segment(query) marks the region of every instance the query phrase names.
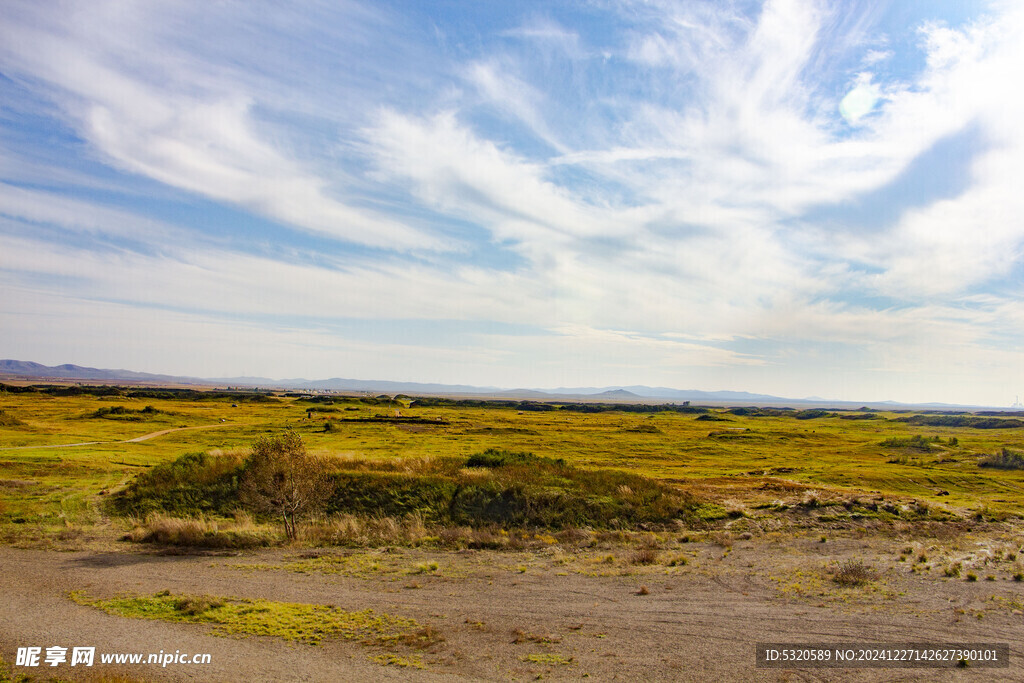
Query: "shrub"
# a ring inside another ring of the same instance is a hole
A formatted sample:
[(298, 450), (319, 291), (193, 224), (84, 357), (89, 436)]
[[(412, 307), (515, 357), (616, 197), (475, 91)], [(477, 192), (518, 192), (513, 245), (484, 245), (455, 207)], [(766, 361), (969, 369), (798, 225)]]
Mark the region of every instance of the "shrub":
[(999, 429), (1024, 427), (1024, 421), (1017, 419), (1010, 418), (980, 417), (968, 415), (912, 415), (914, 416), (896, 418), (897, 421), (918, 425), (931, 426), (966, 427), (980, 429)]
[(238, 479), (243, 467), (243, 460), (239, 454), (215, 455), (204, 453), (188, 453), (171, 462), (159, 465), (139, 475), (122, 491), (111, 497), (113, 511), (126, 515), (144, 516), (149, 513), (158, 511), (180, 516), (192, 516), (206, 514), (230, 514), (238, 505)]
[(802, 420), (821, 418), (831, 416), (828, 411), (821, 409), (809, 409), (807, 410), (802, 410), (792, 414), (794, 418)]
[(893, 437), (880, 442), (881, 447), (894, 448), (905, 448), (925, 452), (931, 452), (933, 440), (918, 434), (909, 438)]
[(466, 467), (485, 467), (489, 468), (513, 466), (518, 466), (543, 460), (560, 464), (564, 464), (564, 460), (555, 461), (545, 458), (540, 458), (531, 453), (525, 452), (517, 452), (490, 448), (480, 453), (470, 456), (466, 463)]
[(1024, 453), (1003, 448), (1000, 453), (989, 455), (979, 459), (978, 463), (979, 467), (988, 467), (993, 468), (1019, 470), (1024, 469)]
[(97, 418), (116, 419), (126, 421), (141, 421), (144, 417), (148, 417), (164, 413), (153, 406), (148, 405), (141, 409), (132, 409), (119, 405), (116, 406), (102, 407), (87, 416), (91, 418)]
[(268, 513), (281, 518), (288, 539), (296, 539), (297, 519), (304, 518), (323, 509), (332, 491), (331, 480), (327, 477), (323, 462), (308, 455), (301, 439), (296, 433), (290, 431), (278, 437), (262, 437), (255, 442), (239, 486), (239, 498), (247, 506), (257, 512)]
[[(352, 460), (338, 463), (341, 471), (334, 473), (335, 492), (328, 506), (328, 513), (377, 514), (400, 517), (413, 512), (422, 513), (429, 522), (450, 525), (518, 527), (568, 528), (629, 526), (647, 523), (667, 525), (678, 519), (698, 519), (719, 516), (717, 506), (701, 505), (685, 492), (655, 480), (615, 470), (586, 470), (569, 466), (559, 460), (493, 450), (469, 458), (479, 466), (462, 468), (465, 461), (441, 458), (423, 462), (410, 469), (407, 460), (379, 461)], [(493, 465), (480, 466), (483, 461)]]

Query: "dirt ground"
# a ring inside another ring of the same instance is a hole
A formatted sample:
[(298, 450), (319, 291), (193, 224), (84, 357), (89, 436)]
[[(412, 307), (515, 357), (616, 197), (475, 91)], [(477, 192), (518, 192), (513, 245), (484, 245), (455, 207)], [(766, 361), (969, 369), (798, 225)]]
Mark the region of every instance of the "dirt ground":
[[(1020, 539), (1013, 530), (916, 538), (848, 532), (825, 540), (818, 533), (764, 534), (746, 538), (721, 535), (659, 550), (654, 564), (637, 563), (636, 547), (434, 552), (404, 548), (312, 551), (300, 549), (174, 554), (127, 545), (68, 552), (0, 547), (0, 657), (12, 666), (18, 646), (95, 646), (97, 652), (183, 652), (212, 654), (210, 665), (138, 665), (12, 669), (35, 677), (118, 674), (134, 680), (274, 681), (379, 680), (500, 680), (571, 679), (669, 681), (710, 680), (1024, 680), (1024, 583), (1015, 580)], [(396, 655), (420, 660), (426, 668), (381, 664), (382, 647), (341, 640), (314, 646), (265, 637), (236, 638), (213, 635), (208, 625), (123, 618), (69, 600), (73, 589), (101, 598), (126, 593), (150, 595), (161, 591), (332, 605), (348, 610), (372, 609), (430, 624), (445, 639), (425, 651), (393, 650)], [(756, 669), (755, 642), (810, 643), (1010, 643), (1011, 667), (1002, 669)], [(832, 580), (835, 569), (850, 559), (866, 562), (878, 575), (867, 586), (843, 587)], [(959, 561), (962, 575), (946, 576), (945, 569)]]

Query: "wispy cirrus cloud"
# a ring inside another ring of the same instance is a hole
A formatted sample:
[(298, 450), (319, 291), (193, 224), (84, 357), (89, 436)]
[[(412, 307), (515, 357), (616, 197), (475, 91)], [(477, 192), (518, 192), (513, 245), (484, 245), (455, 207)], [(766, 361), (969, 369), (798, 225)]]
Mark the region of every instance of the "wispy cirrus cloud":
[(96, 151), (120, 169), (267, 216), (288, 226), (368, 246), (406, 249), (441, 248), (443, 243), (426, 231), (337, 197), (345, 188), (332, 188), (329, 180), (274, 141), (282, 132), (256, 116), (258, 90), (224, 69), (187, 56), (179, 46), (166, 46), (161, 26), (152, 23), (158, 16), (145, 16), (141, 8), (120, 8), (100, 4), (89, 11), (72, 11), (65, 16), (21, 6), (24, 23), (0, 31), (6, 45), (5, 60), (27, 78), (41, 81), (70, 124)]

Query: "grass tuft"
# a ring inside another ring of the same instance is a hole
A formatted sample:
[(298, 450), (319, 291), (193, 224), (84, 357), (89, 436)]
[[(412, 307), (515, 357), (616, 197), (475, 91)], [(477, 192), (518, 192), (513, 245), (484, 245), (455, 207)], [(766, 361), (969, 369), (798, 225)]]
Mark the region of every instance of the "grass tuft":
[(868, 565), (857, 559), (850, 559), (839, 566), (833, 575), (832, 580), (839, 585), (848, 587), (865, 585), (871, 581), (877, 578), (877, 573)]

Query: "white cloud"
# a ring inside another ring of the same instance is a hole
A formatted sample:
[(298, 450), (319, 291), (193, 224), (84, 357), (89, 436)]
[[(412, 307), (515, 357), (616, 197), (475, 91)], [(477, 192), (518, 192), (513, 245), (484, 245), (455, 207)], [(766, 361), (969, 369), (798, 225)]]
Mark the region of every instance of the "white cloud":
[(568, 29), (549, 18), (536, 18), (518, 27), (504, 31), (503, 35), (519, 38), (530, 41), (534, 45), (543, 47), (554, 46), (571, 59), (583, 59), (588, 55), (581, 44), (579, 33)]
[(889, 60), (895, 55), (891, 50), (876, 50), (872, 49), (867, 51), (862, 59), (862, 63), (866, 68)]
[(364, 131), (379, 168), (390, 177), (412, 180), (414, 191), (430, 205), (453, 215), (474, 220), (487, 227), (497, 240), (553, 240), (558, 244), (573, 236), (618, 235), (631, 228), (607, 207), (592, 207), (576, 200), (569, 191), (546, 178), (544, 166), (530, 162), (486, 139), (482, 139), (458, 121), (451, 111), (425, 119), (407, 116), (392, 111), (382, 111), (377, 126)]
[(872, 112), (880, 98), (881, 94), (879, 86), (872, 82), (872, 74), (863, 71), (857, 78), (853, 87), (842, 99), (839, 106), (839, 110), (844, 119), (852, 125), (857, 125), (861, 119)]
[(32, 223), (53, 224), (65, 229), (95, 234), (103, 233), (120, 236), (165, 241), (172, 237), (180, 239), (183, 231), (165, 223), (124, 211), (102, 207), (89, 202), (75, 200), (56, 193), (24, 189), (0, 182), (0, 215)]
[[(134, 61), (136, 46), (145, 43), (149, 26), (134, 9), (121, 16), (114, 12), (109, 18), (115, 23), (91, 34), (84, 30), (96, 26), (94, 15), (79, 25), (82, 14), (72, 12), (50, 31), (27, 25), (0, 27), (5, 61), (26, 78), (46, 80), (48, 93), (64, 112), (67, 119), (98, 151), (121, 168), (213, 199), (226, 201), (306, 231), (375, 247), (397, 249), (438, 249), (444, 246), (436, 237), (389, 217), (355, 207), (335, 196), (337, 189), (273, 142), (274, 131), (253, 116), (254, 98), (239, 83), (220, 81), (195, 70), (203, 66), (176, 59), (173, 52), (155, 67), (152, 56)], [(139, 31), (127, 45), (117, 28)], [(152, 49), (160, 50), (160, 43), (154, 37)], [(101, 14), (111, 8), (100, 6)]]

